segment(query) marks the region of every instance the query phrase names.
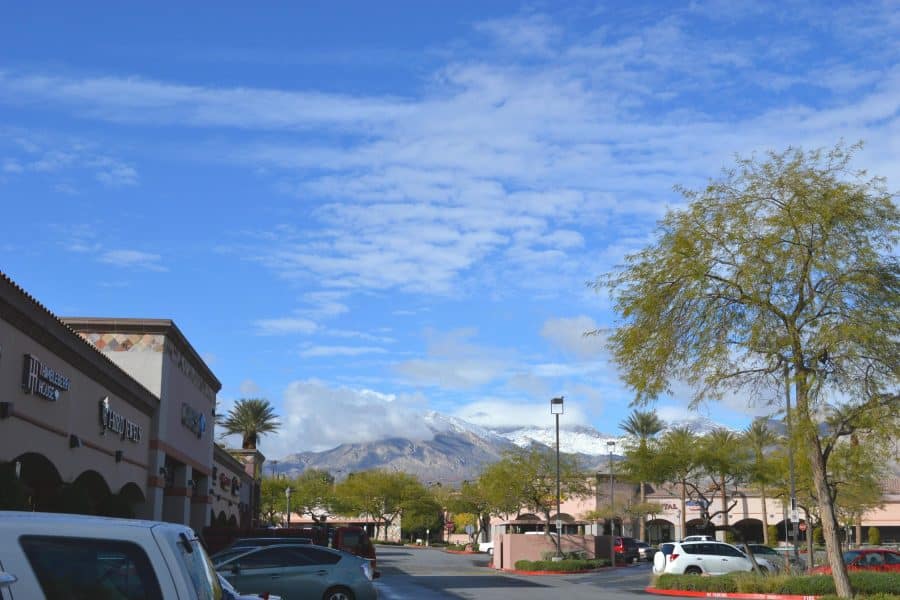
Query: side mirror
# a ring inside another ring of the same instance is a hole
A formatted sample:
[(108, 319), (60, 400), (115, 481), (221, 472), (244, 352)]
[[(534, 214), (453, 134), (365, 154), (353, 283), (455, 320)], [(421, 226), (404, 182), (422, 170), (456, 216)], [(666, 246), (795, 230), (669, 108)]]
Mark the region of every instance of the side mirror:
[(239, 575), (241, 571), (240, 566), (238, 563), (233, 563), (231, 567), (231, 574), (234, 575)]

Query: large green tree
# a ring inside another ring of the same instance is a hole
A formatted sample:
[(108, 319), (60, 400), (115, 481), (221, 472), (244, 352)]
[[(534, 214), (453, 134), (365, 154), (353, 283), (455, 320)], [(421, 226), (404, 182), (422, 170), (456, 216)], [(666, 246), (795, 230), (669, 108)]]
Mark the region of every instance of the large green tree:
[(793, 419), (809, 461), (820, 510), (828, 558), (839, 597), (852, 597), (852, 591), (840, 550), (837, 518), (828, 488), (828, 457), (833, 438), (819, 427), (828, 403), (852, 407), (844, 432), (857, 428), (867, 413), (889, 410), (894, 422), (879, 424), (895, 437), (900, 374), (900, 267), (895, 252), (900, 226), (900, 214), (883, 180), (849, 168), (853, 150), (840, 145), (830, 150), (770, 152), (763, 158), (738, 159), (736, 165), (700, 191), (681, 190), (688, 203), (684, 208), (670, 211), (659, 224), (658, 238), (646, 248), (627, 257), (624, 266), (597, 284), (610, 287), (620, 319), (609, 343), (627, 384), (636, 391), (636, 403), (648, 402), (669, 391), (673, 382), (684, 381), (695, 389), (694, 403), (739, 391), (758, 393), (786, 369), (796, 407)]
[[(515, 513), (523, 507), (545, 516), (545, 531), (549, 531), (551, 514), (556, 512), (557, 492), (556, 454), (545, 448), (533, 447), (528, 449), (519, 449), (506, 453), (501, 460), (487, 467), (478, 479), (488, 491), (488, 497), (494, 499), (496, 509), (511, 513)], [(580, 468), (577, 459), (570, 455), (560, 455), (560, 495), (564, 498), (587, 494), (590, 490), (589, 482)]]
[[(652, 476), (654, 469), (654, 453), (650, 443), (655, 442), (655, 436), (665, 429), (665, 424), (654, 411), (643, 411), (635, 409), (627, 418), (620, 423), (619, 427), (629, 435), (629, 442), (627, 446), (624, 468), (632, 478), (638, 479), (640, 483), (640, 502), (642, 506), (646, 503), (646, 483)], [(646, 518), (640, 518), (639, 534), (641, 541), (646, 541)]]
[(312, 518), (315, 523), (319, 524), (325, 522), (332, 509), (334, 502), (334, 477), (327, 471), (316, 469), (307, 469), (289, 484), (292, 488), (291, 505), (292, 511), (302, 515), (307, 515)]
[(275, 432), (281, 427), (274, 409), (268, 400), (256, 398), (238, 400), (225, 417), (217, 421), (224, 429), (225, 435), (238, 434), (242, 436), (242, 449), (256, 449), (260, 436), (269, 433)]

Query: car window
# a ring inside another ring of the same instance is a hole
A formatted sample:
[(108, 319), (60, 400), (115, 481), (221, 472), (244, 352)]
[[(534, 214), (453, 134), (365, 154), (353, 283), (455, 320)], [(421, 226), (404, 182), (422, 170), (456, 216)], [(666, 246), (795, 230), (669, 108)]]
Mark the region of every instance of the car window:
[(292, 548), (267, 548), (245, 555), (237, 560), (242, 569), (254, 569), (281, 568), (290, 565), (295, 564), (297, 560)]
[(144, 550), (138, 544), (117, 540), (47, 536), (21, 536), (19, 542), (37, 578), (47, 600), (68, 600), (72, 598), (101, 598), (105, 600), (163, 600), (157, 577)]
[(900, 565), (900, 554), (895, 553), (891, 552), (884, 553), (885, 564)]
[(760, 554), (779, 555), (777, 551), (767, 546), (759, 545), (754, 545), (750, 546), (754, 554)]
[(687, 544), (682, 544), (682, 549), (684, 553), (691, 554), (703, 554), (701, 544), (693, 543)]
[(875, 552), (871, 552), (873, 553), (868, 553), (865, 557), (865, 564), (871, 566), (880, 566), (884, 564), (884, 558), (882, 554)]
[(674, 545), (670, 543), (665, 543), (660, 546), (660, 552), (665, 555), (668, 555), (672, 553), (674, 548)]
[(311, 547), (302, 547), (291, 549), (298, 555), (303, 557), (309, 564), (324, 565), (334, 564), (340, 561), (341, 557), (339, 554), (310, 546)]
[(744, 554), (739, 551), (738, 549), (726, 544), (712, 544), (715, 548), (715, 553), (719, 555), (727, 556), (732, 557), (744, 557)]
[(843, 560), (845, 564), (849, 564), (859, 557), (861, 553), (857, 551), (849, 551), (844, 553)]

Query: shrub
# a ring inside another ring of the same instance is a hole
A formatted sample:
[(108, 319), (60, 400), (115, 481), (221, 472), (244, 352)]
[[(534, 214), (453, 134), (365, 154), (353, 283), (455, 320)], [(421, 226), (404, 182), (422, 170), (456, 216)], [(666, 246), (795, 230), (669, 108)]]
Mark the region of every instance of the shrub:
[[(830, 575), (794, 576), (782, 575), (765, 577), (750, 573), (733, 573), (727, 575), (708, 577), (699, 577), (691, 575), (677, 575), (663, 574), (656, 579), (655, 588), (664, 589), (710, 592), (728, 592), (824, 596), (835, 594), (834, 582)], [(850, 583), (856, 593), (870, 600), (876, 597), (880, 600), (898, 600), (897, 595), (900, 591), (900, 573), (858, 572), (850, 572)]]
[(584, 571), (607, 565), (609, 561), (604, 559), (594, 559), (590, 560), (564, 560), (556, 562), (547, 560), (536, 561), (522, 560), (516, 561), (515, 566), (515, 570), (526, 571), (554, 571), (563, 572)]
[(824, 545), (824, 534), (821, 526), (818, 526), (813, 529), (813, 538), (814, 544), (819, 545), (819, 546)]
[(867, 534), (868, 544), (877, 546), (881, 544), (880, 532), (878, 528), (873, 526), (874, 527), (869, 527)]
[(768, 540), (769, 546), (774, 547), (778, 546), (778, 527), (775, 525), (768, 525)]

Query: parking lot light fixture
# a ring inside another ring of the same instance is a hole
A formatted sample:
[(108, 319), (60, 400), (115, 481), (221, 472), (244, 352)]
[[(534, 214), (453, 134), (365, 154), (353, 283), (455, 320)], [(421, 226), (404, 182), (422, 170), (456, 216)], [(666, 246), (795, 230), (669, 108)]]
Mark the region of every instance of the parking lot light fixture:
[(557, 551), (554, 560), (558, 561), (562, 560), (561, 547), (561, 528), (560, 507), (561, 503), (560, 480), (560, 454), (559, 431), (559, 416), (564, 413), (564, 398), (561, 396), (556, 398), (552, 398), (550, 402), (551, 414), (555, 415), (556, 435), (556, 490), (557, 512), (556, 549)]

